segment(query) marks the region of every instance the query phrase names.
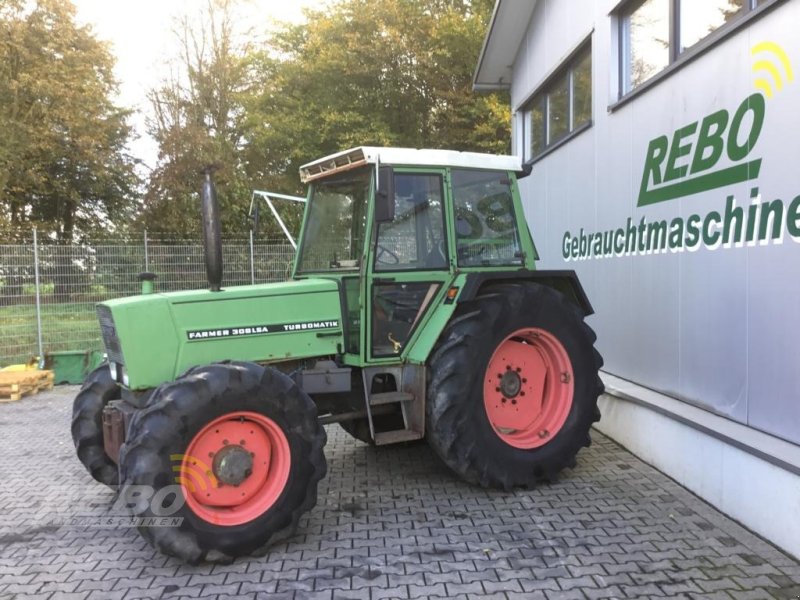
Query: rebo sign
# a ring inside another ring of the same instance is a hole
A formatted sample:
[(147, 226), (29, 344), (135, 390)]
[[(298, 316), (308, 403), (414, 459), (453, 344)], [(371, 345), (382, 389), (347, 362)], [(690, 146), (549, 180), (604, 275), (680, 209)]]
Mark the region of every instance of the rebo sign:
[[(722, 109), (675, 131), (670, 140), (665, 134), (649, 141), (638, 201), (638, 207), (706, 191), (758, 178), (762, 159), (746, 160), (757, 141), (763, 126), (765, 114), (765, 102), (763, 94), (755, 93), (744, 99), (731, 119), (728, 110)], [(724, 168), (716, 168), (724, 153), (733, 164)], [(692, 157), (689, 161), (679, 166), (678, 162), (685, 157)], [(746, 120), (748, 113), (752, 114), (752, 119)]]

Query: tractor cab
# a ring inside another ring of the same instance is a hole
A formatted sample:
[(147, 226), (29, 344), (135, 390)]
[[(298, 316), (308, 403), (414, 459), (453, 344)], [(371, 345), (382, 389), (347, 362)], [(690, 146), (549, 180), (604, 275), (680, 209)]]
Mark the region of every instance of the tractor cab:
[(295, 264), (294, 278), (328, 278), (337, 280), (342, 291), (344, 331), (344, 361), (349, 364), (385, 363), (408, 357), (414, 359), (412, 351), (435, 308), (454, 299), (459, 287), (455, 280), (468, 272), (481, 269), (504, 270), (533, 269), (534, 248), (522, 215), (515, 175), (522, 171), (520, 158), (448, 151), (361, 147), (332, 155), (301, 167), (301, 178), (311, 186)]

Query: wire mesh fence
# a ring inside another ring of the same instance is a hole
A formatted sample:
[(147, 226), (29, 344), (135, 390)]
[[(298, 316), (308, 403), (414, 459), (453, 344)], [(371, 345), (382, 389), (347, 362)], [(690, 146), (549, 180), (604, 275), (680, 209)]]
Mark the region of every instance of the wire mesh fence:
[[(156, 273), (156, 291), (174, 291), (207, 287), (202, 241), (167, 239), (145, 233), (139, 241), (107, 241), (62, 245), (39, 239), (31, 232), (30, 241), (24, 244), (0, 245), (0, 367), (29, 361), (33, 357), (53, 352), (69, 350), (86, 351), (102, 348), (94, 304), (109, 299), (138, 294), (142, 288), (137, 276), (144, 271)], [(251, 239), (226, 239), (223, 244), (224, 286), (233, 286), (284, 280), (290, 274), (295, 251), (284, 238), (251, 241)]]

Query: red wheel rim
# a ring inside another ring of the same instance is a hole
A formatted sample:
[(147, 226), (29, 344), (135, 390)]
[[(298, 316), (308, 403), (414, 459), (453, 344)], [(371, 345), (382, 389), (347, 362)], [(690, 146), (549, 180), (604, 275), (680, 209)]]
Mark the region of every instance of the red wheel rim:
[(288, 441), (282, 429), (270, 418), (254, 412), (231, 412), (210, 422), (193, 437), (184, 455), (173, 455), (173, 461), (181, 460), (180, 464), (173, 467), (176, 474), (176, 482), (180, 484), (187, 504), (194, 514), (212, 524), (226, 526), (240, 525), (260, 516), (275, 504), (287, 484), (291, 463), (291, 455)]
[(524, 328), (514, 332), (503, 340), (495, 350), (488, 364), (484, 379), (483, 397), (486, 413), (495, 433), (506, 443), (519, 449), (533, 449), (547, 444), (562, 428), (571, 409), (574, 393), (574, 385), (571, 361), (562, 344), (549, 332), (536, 328)]

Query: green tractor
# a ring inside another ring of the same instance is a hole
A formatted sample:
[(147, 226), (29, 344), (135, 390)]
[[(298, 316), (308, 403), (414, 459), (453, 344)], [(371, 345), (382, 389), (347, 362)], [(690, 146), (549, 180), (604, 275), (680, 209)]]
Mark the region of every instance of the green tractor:
[[(315, 506), (318, 482), (326, 473), (324, 425), (336, 423), (356, 439), (378, 446), (424, 439), (443, 462), (468, 483), (507, 490), (553, 480), (590, 441), (590, 426), (600, 417), (596, 401), (603, 390), (593, 332), (583, 319), (593, 311), (574, 272), (535, 270), (536, 250), (524, 218), (516, 179), (527, 174), (519, 158), (450, 151), (360, 147), (301, 166), (301, 179), (310, 186), (293, 271), (288, 282), (223, 288), (218, 206), (209, 174), (201, 192), (209, 290), (153, 293), (151, 277), (144, 277), (142, 295), (100, 303), (97, 310), (108, 362), (89, 376), (74, 403), (72, 433), (79, 458), (96, 480), (119, 489), (146, 539), (163, 552), (191, 562), (264, 554), (269, 545), (294, 533), (301, 515)], [(172, 528), (147, 526), (165, 515), (176, 519)]]

